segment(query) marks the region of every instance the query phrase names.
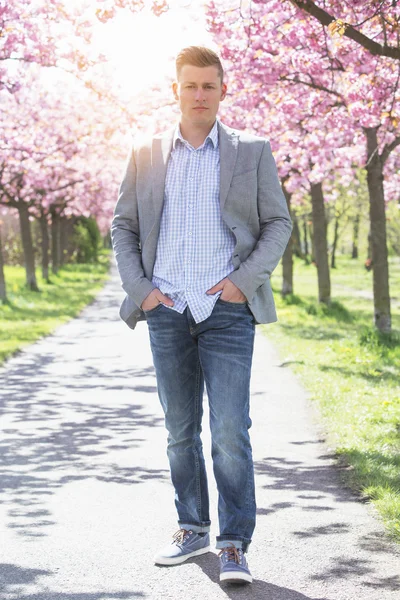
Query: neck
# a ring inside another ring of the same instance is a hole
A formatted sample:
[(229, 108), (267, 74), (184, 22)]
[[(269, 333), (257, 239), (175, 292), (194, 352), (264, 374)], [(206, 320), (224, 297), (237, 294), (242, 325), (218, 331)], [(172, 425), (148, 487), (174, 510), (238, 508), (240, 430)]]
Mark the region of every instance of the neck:
[(204, 142), (207, 136), (210, 132), (214, 125), (214, 123), (211, 124), (199, 125), (188, 124), (181, 121), (180, 124), (180, 131), (182, 136), (189, 144), (195, 148), (200, 147)]

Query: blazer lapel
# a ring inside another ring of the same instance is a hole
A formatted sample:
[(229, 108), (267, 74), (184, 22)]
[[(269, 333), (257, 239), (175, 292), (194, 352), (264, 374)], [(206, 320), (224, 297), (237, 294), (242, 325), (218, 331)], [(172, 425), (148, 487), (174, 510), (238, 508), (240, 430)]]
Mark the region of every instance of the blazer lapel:
[(152, 186), (155, 222), (159, 222), (161, 218), (164, 196), (165, 183), (168, 160), (171, 152), (173, 139), (174, 131), (170, 131), (159, 137), (153, 139), (151, 160), (152, 166)]
[(218, 122), (220, 153), (220, 205), (222, 210), (228, 194), (237, 158), (239, 140), (239, 136), (233, 131)]
[[(160, 222), (163, 205), (166, 174), (168, 160), (171, 152), (174, 133), (175, 129), (159, 137), (153, 139), (152, 148), (152, 185), (155, 222)], [(220, 153), (220, 205), (222, 209), (226, 200), (230, 186), (237, 158), (239, 140), (239, 136), (233, 131), (218, 122), (218, 126)]]

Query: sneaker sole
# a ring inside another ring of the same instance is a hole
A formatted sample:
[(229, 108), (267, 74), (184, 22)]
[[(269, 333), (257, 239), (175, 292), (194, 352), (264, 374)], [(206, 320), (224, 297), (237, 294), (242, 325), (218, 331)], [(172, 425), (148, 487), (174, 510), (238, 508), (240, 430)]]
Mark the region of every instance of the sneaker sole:
[(160, 565), (169, 566), (173, 565), (180, 564), (191, 558), (210, 552), (212, 546), (208, 546), (192, 552), (178, 557), (173, 558), (163, 557), (156, 557), (154, 560), (155, 564)]
[(229, 583), (238, 584), (252, 583), (253, 580), (251, 575), (246, 573), (242, 573), (233, 571), (231, 572), (221, 573), (220, 578), (220, 582), (225, 582)]

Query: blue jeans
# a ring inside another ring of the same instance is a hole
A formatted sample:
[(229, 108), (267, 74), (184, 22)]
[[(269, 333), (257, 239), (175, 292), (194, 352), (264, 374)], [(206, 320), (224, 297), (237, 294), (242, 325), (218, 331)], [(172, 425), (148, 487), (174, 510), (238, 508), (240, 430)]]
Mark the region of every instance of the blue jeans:
[(217, 548), (222, 548), (230, 542), (246, 551), (254, 531), (256, 511), (252, 452), (248, 430), (252, 424), (249, 415), (249, 391), (255, 327), (254, 320), (247, 304), (226, 302), (219, 299), (209, 317), (197, 325), (188, 308), (181, 314), (161, 304), (146, 313), (160, 400), (165, 414), (165, 422), (168, 433), (168, 455), (178, 517), (179, 526), (197, 532), (209, 531), (210, 525), (207, 479), (201, 441), (202, 400), (205, 381), (209, 401), (213, 467), (219, 495), (218, 506), (220, 534), (217, 538)]

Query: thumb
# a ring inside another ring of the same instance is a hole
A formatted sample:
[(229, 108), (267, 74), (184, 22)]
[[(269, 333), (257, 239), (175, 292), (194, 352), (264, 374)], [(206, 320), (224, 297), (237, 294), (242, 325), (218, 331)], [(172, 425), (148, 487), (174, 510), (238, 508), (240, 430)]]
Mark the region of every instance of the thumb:
[(224, 282), (222, 281), (215, 285), (206, 292), (206, 294), (214, 294), (219, 291), (223, 290), (224, 286)]
[(174, 302), (169, 297), (165, 295), (160, 291), (159, 291), (156, 296), (159, 301), (168, 306), (172, 307), (174, 304)]

